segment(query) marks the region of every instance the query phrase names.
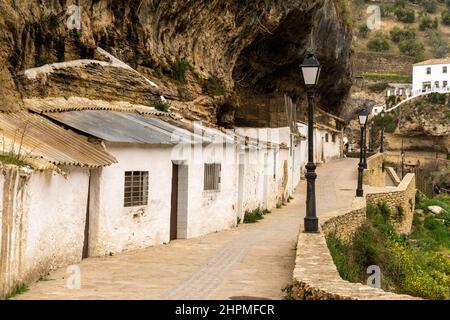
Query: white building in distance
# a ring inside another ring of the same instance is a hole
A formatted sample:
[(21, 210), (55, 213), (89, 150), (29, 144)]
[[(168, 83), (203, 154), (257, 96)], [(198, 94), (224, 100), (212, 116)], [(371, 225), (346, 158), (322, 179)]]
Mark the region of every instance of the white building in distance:
[(434, 59), (423, 61), (419, 63), (413, 65), (413, 91), (419, 90), (426, 91), (432, 90), (433, 88), (440, 89), (447, 87), (448, 89), (450, 82), (450, 58), (443, 58), (441, 59)]

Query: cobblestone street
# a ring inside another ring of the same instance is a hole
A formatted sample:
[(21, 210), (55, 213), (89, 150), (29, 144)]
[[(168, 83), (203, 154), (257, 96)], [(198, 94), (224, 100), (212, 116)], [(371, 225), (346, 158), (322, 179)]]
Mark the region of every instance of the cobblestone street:
[[(254, 224), (242, 224), (235, 228), (188, 240), (177, 240), (165, 245), (157, 246), (109, 257), (91, 258), (82, 261), (79, 265), (81, 272), (81, 289), (67, 289), (67, 272), (65, 268), (55, 271), (45, 279), (30, 286), (30, 290), (15, 299), (237, 299), (241, 298), (270, 299), (281, 299), (283, 295), (281, 290), (291, 282), (298, 231), (305, 213), (306, 182), (303, 180), (297, 188), (292, 201), (280, 209), (275, 209), (262, 220)], [(318, 178), (316, 187), (319, 218), (321, 213), (348, 206), (355, 193), (357, 159), (335, 160), (317, 168)]]

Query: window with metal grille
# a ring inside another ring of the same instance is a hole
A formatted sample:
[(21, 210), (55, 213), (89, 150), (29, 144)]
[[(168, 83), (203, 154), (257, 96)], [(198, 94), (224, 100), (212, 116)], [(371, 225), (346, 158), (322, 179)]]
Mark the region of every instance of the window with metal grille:
[(219, 191), (220, 187), (221, 171), (221, 164), (216, 163), (212, 163), (210, 164), (205, 164), (204, 167), (204, 191)]
[(148, 171), (125, 171), (124, 194), (124, 207), (128, 207), (139, 206), (148, 204)]
[(336, 141), (336, 134), (332, 134), (332, 142), (335, 143)]
[(443, 66), (443, 73), (447, 73), (447, 66)]
[(329, 134), (327, 134), (329, 133), (325, 134), (325, 142), (329, 142)]
[(429, 67), (427, 68), (426, 69), (426, 74), (429, 75), (431, 74), (431, 68)]

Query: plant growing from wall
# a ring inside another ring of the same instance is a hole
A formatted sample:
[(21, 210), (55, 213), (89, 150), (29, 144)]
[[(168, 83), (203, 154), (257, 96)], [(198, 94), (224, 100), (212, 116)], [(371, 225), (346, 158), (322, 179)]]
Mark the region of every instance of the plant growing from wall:
[(13, 164), (18, 166), (22, 166), (27, 165), (25, 159), (30, 156), (31, 152), (23, 153), (22, 151), (23, 143), (28, 125), (26, 122), (23, 130), (16, 130), (12, 141), (9, 150), (5, 149), (6, 144), (4, 135), (2, 138), (2, 149), (0, 153), (0, 162), (6, 164)]
[(187, 71), (192, 70), (193, 70), (193, 68), (191, 64), (186, 58), (182, 58), (182, 59), (176, 61), (172, 64), (171, 69), (171, 75), (172, 79), (176, 80), (182, 83), (186, 83), (186, 77)]
[(246, 211), (244, 215), (244, 219), (243, 222), (246, 223), (254, 223), (264, 218), (265, 211), (259, 207), (252, 211)]
[(222, 80), (214, 76), (210, 77), (204, 81), (204, 91), (208, 94), (212, 95), (213, 96), (218, 96), (225, 95), (226, 93), (226, 89), (225, 85)]
[(158, 102), (153, 105), (154, 108), (160, 111), (164, 112), (168, 112), (171, 107), (172, 106), (169, 103), (165, 102), (160, 101), (162, 102)]
[(17, 284), (16, 285), (6, 296), (5, 299), (7, 300), (16, 296), (24, 293), (28, 291), (29, 290), (28, 286), (24, 283), (21, 282)]

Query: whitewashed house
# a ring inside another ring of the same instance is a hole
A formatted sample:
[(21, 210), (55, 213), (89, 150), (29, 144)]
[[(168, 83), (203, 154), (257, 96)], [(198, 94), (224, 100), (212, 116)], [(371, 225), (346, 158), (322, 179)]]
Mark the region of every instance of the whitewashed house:
[(420, 62), (413, 65), (413, 91), (430, 91), (434, 88), (442, 90), (448, 90), (450, 83), (450, 58), (443, 58), (441, 59), (433, 59)]
[[(0, 298), (18, 283), (33, 281), (55, 268), (79, 262), (82, 258), (85, 248), (89, 182), (90, 171), (115, 163), (116, 159), (107, 152), (101, 144), (90, 143), (86, 137), (65, 129), (42, 117), (26, 112), (17, 113), (0, 113), (0, 150), (9, 157), (0, 159), (0, 246)], [(28, 156), (16, 159), (19, 153)]]
[[(19, 141), (20, 149), (15, 152), (26, 155), (15, 164), (4, 164), (7, 158), (0, 158), (2, 174), (0, 178), (0, 240), (0, 295), (9, 291), (18, 283), (32, 281), (56, 268), (78, 262), (85, 257), (107, 255), (168, 242), (174, 239), (189, 238), (233, 227), (244, 218), (245, 212), (258, 208), (271, 210), (279, 203), (287, 200), (302, 177), (307, 158), (306, 125), (298, 124), (300, 133), (292, 134), (289, 128), (256, 130), (245, 128), (227, 132), (182, 120), (170, 114), (158, 112), (151, 108), (119, 102), (109, 102), (72, 97), (68, 99), (62, 98), (30, 99), (25, 101), (26, 108), (33, 111), (9, 114), (0, 113), (0, 124), (3, 148), (7, 150)], [(327, 127), (316, 126), (315, 131), (315, 160), (320, 163), (340, 156), (338, 131)]]

